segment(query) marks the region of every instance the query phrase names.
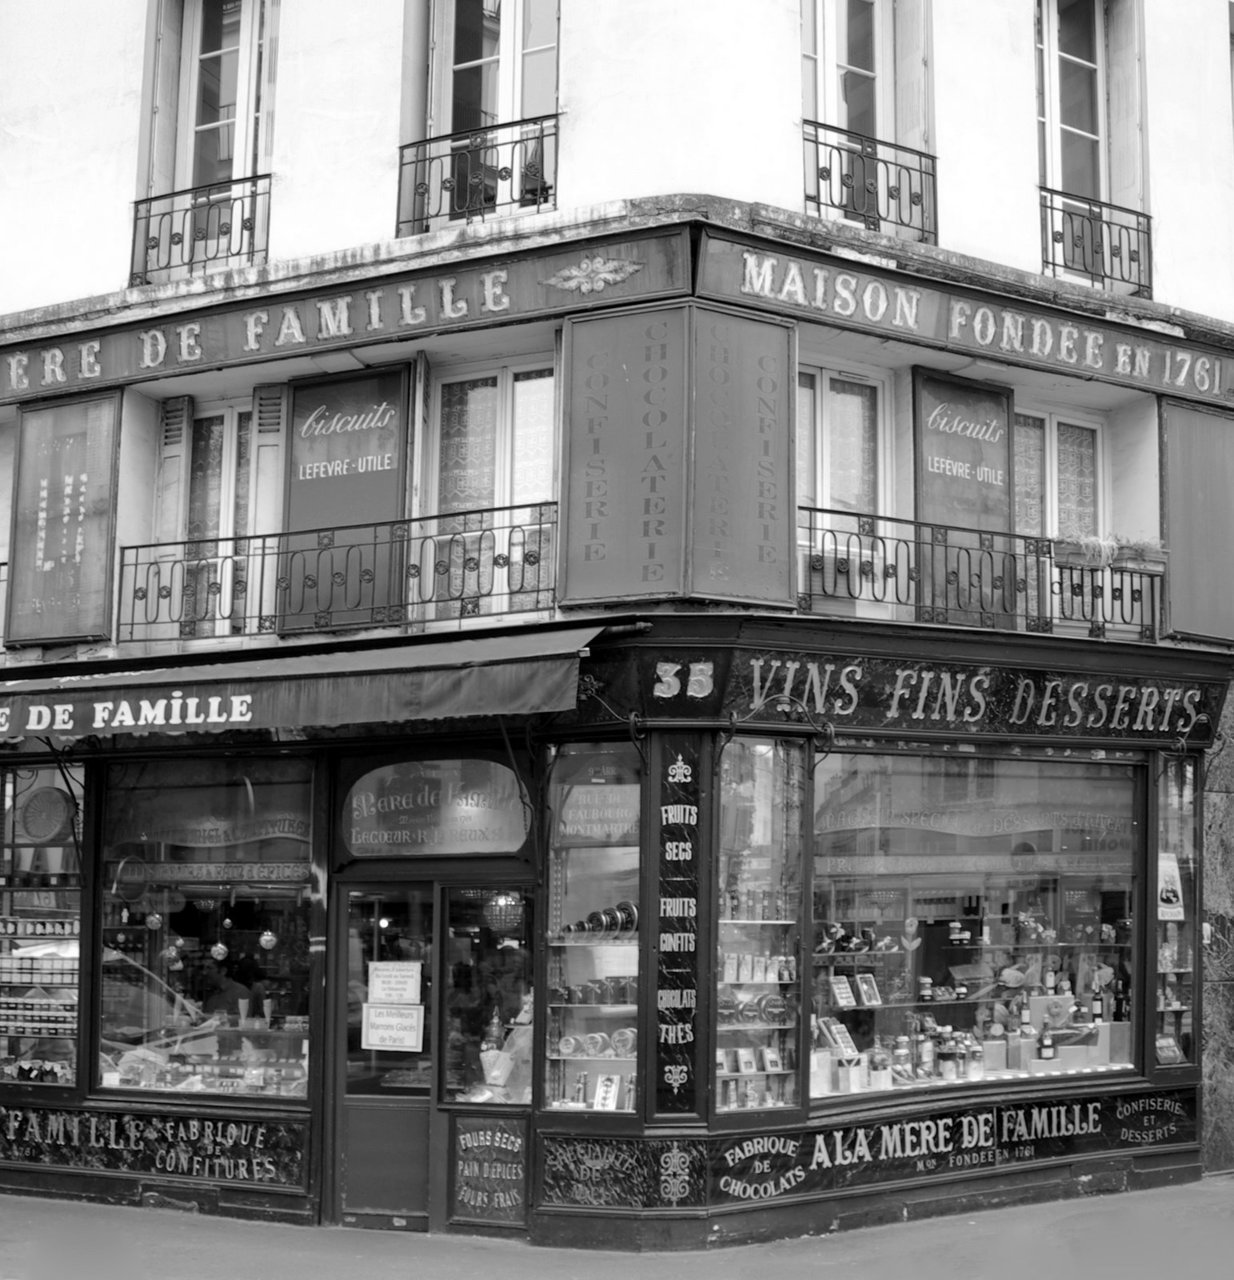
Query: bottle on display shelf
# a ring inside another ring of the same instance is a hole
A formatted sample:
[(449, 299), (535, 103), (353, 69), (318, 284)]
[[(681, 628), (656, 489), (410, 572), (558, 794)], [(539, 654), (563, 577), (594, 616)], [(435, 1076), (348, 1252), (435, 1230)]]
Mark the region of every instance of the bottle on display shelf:
[(1044, 974), (1045, 984), (1045, 993), (1048, 995), (1054, 995), (1056, 990), (1057, 976), (1056, 971), (1051, 967), (1047, 967)]
[(984, 1080), (985, 1073), (984, 1051), (980, 1041), (974, 1040), (968, 1050), (968, 1079), (973, 1080)]
[(1104, 998), (1102, 990), (1099, 986), (1094, 985), (1090, 1002), (1090, 1019), (1095, 1024), (1104, 1021)]
[(1051, 1026), (1047, 1021), (1043, 1026), (1039, 1041), (1038, 1054), (1042, 1061), (1053, 1061), (1056, 1057), (1056, 1048)]
[(954, 1038), (956, 1065), (957, 1079), (967, 1079), (969, 1075), (969, 1048), (966, 1037), (962, 1034)]
[(955, 1044), (949, 1035), (944, 1035), (939, 1044), (937, 1050), (938, 1074), (945, 1081), (955, 1081), (958, 1077), (957, 1057)]
[(491, 1018), (488, 1024), (481, 1042), (481, 1052), (500, 1049), (503, 1038), (503, 1031), (499, 1009), (495, 1007)]

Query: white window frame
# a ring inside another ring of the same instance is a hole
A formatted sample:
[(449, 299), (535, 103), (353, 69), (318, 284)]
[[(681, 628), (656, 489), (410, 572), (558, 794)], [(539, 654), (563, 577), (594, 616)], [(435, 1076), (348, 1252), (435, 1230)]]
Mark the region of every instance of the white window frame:
[[(270, 157), (276, 59), (273, 55), (279, 0), (236, 0), (242, 5), (238, 47), (237, 90), (231, 182), (260, 173)], [(200, 50), (205, 0), (184, 0), (180, 56), (179, 99), (176, 147), (176, 188), (183, 189), (195, 187), (194, 174), (197, 150), (196, 110), (201, 88)]]
[[(802, 23), (803, 117), (837, 128), (848, 129), (849, 125), (841, 94), (841, 66), (837, 54), (846, 47), (846, 0), (801, 0), (803, 15), (807, 7), (812, 10), (818, 47), (807, 48), (806, 27)], [(875, 137), (888, 142), (895, 140), (895, 60), (893, 7), (889, 0), (868, 0), (874, 11), (875, 95)], [(811, 99), (817, 104), (817, 115), (812, 117), (809, 112)]]
[(1057, 435), (1060, 424), (1091, 430), (1095, 433), (1096, 515), (1096, 533), (1099, 537), (1105, 532), (1111, 507), (1111, 488), (1106, 433), (1109, 425), (1101, 415), (1033, 402), (1023, 403), (1016, 401), (1013, 412), (1016, 417), (1029, 417), (1042, 421), (1044, 428), (1044, 442), (1043, 455), (1045, 474), (1043, 478), (1045, 501), (1042, 530), (1037, 535), (1016, 528), (1017, 536), (1035, 536), (1053, 539), (1059, 538), (1059, 485)]
[[(559, 50), (556, 64), (558, 76), (560, 64), (560, 13), (557, 7), (554, 45), (522, 46), (522, 36), (525, 0), (488, 0), (498, 5), (500, 16), (497, 53), (491, 58), (483, 60), (496, 63), (498, 70), (497, 108), (494, 120), (485, 122), (485, 127), (523, 119), (524, 60), (529, 54), (555, 47)], [(454, 0), (435, 0), (433, 17), (433, 71), (429, 114), (430, 136), (443, 136), (459, 131), (451, 115), (453, 80), (456, 70), (479, 65), (478, 61), (456, 64), (454, 56)]]
[[(559, 370), (552, 352), (539, 356), (497, 363), (489, 362), (434, 367), (432, 371), (432, 389), (429, 427), (417, 442), (414, 469), (412, 508), (414, 516), (429, 517), (437, 515), (443, 386), (491, 377), (497, 378), (498, 402), (496, 435), (497, 473), (494, 498), (488, 505), (496, 508), (557, 501), (560, 434), (559, 397)], [(518, 499), (513, 495), (514, 401), (513, 388), (516, 375), (547, 371), (553, 379), (553, 416), (550, 428), (553, 470), (548, 496), (531, 500)]]
[(797, 478), (797, 506), (813, 505), (820, 509), (836, 509), (830, 499), (827, 483), (830, 474), (831, 442), (826, 428), (828, 403), (830, 399), (830, 380), (837, 379), (873, 387), (878, 393), (876, 448), (877, 454), (874, 484), (875, 510), (864, 514), (882, 516), (888, 509), (891, 480), (893, 402), (891, 376), (884, 371), (863, 367), (825, 365), (803, 360), (798, 367), (798, 377), (812, 377), (815, 381), (815, 409), (812, 429), (814, 441), (814, 476), (809, 480), (816, 500), (812, 505), (803, 501), (806, 492), (801, 474)]

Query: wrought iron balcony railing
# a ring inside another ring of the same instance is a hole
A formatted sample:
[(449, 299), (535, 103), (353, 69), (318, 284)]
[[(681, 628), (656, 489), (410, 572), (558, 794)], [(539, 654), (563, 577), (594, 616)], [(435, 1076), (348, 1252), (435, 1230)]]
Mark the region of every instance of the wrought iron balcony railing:
[(166, 282), (223, 268), (260, 264), (266, 260), (272, 176), (266, 174), (186, 189), (137, 201), (135, 205), (134, 241), (130, 284), (134, 286)]
[(1148, 298), (1152, 296), (1151, 220), (1149, 215), (1131, 209), (1046, 188), (1041, 188), (1043, 271), (1054, 276), (1083, 278), (1096, 287)]
[(863, 612), (896, 620), (1039, 633), (1059, 632), (1154, 642), (1159, 638), (1163, 577), (1144, 567), (1070, 563), (1055, 558), (1055, 544), (1045, 537), (998, 533), (825, 509), (799, 508), (798, 525), (801, 570), (799, 608), (813, 612)]
[(482, 219), (504, 210), (535, 211), (555, 207), (558, 116), (551, 115), (428, 139), (403, 146), (400, 150), (400, 182), (396, 233), (399, 237), (420, 234), (446, 222)]
[(120, 557), (119, 642), (332, 631), (389, 626), (413, 626), (431, 621), (544, 610), (554, 605), (557, 504), (548, 503), (421, 518), (217, 540), (123, 547)]
[(926, 243), (937, 243), (936, 189), (936, 158), (926, 153), (817, 122), (805, 120), (803, 127), (805, 162), (805, 211), (820, 215), (830, 208), (872, 230), (884, 231)]

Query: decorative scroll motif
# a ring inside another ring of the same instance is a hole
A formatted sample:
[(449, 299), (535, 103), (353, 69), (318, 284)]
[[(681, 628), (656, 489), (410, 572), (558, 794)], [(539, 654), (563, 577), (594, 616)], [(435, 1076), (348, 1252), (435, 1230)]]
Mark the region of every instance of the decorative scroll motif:
[(583, 294), (602, 291), (608, 285), (620, 284), (642, 269), (645, 264), (627, 259), (597, 257), (581, 259), (579, 265), (566, 267), (542, 282), (546, 285)]

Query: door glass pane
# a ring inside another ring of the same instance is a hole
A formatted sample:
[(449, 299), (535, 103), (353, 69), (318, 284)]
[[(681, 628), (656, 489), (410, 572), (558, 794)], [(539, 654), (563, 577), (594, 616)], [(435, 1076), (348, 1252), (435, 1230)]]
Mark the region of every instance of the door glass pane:
[(870, 75), (848, 70), (841, 75), (841, 94), (845, 128), (867, 137), (877, 137), (877, 123), (875, 101), (875, 81)]
[(433, 938), (432, 889), (425, 884), (379, 890), (351, 891), (348, 896), (347, 945), (346, 1093), (386, 1096), (398, 1092), (429, 1093), (432, 1080), (431, 1007)]
[(1093, 138), (1064, 130), (1061, 135), (1062, 189), (1072, 195), (1093, 199), (1100, 199), (1099, 142)]
[(529, 1104), (531, 1100), (533, 1014), (531, 936), (532, 900), (522, 889), (512, 887), (451, 889), (447, 895), (447, 992), (444, 1097), (448, 1100), (472, 1103)]
[(557, 56), (555, 46), (525, 54), (523, 60), (522, 104), (520, 118), (526, 119), (553, 114), (556, 109), (556, 82)]
[[(194, 420), (191, 441), (187, 536), (193, 542), (217, 538), (220, 532), (220, 501), (223, 477), (222, 464), (225, 442), (225, 420), (222, 414)], [(198, 554), (213, 554), (212, 549), (199, 550)]]

